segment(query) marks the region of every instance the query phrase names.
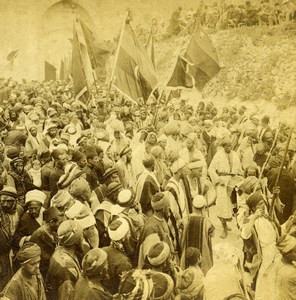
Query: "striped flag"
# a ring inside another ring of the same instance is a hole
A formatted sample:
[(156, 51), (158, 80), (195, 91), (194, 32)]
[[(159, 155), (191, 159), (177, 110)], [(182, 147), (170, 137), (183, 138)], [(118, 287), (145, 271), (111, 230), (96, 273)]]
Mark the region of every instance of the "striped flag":
[(137, 102), (138, 102), (140, 97), (146, 102), (151, 94), (156, 88), (158, 83), (154, 67), (152, 62), (145, 49), (137, 38), (128, 19), (127, 19), (124, 26), (120, 39), (114, 63), (114, 67), (111, 78), (114, 87), (127, 97)]

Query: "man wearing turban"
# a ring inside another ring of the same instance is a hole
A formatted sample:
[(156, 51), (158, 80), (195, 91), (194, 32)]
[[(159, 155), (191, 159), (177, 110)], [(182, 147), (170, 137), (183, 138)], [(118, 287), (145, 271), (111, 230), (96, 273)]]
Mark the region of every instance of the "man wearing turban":
[(0, 291), (2, 290), (11, 278), (13, 274), (12, 272), (11, 257), (10, 259), (12, 248), (12, 238), (14, 234), (20, 218), (23, 213), (23, 210), (21, 206), (17, 204), (18, 196), (16, 191), (13, 187), (5, 186), (0, 193), (0, 257)]
[(19, 223), (18, 227), (14, 236), (14, 243), (16, 248), (22, 246), (24, 242), (28, 241), (33, 232), (43, 225), (43, 212), (44, 210), (43, 206), (46, 199), (46, 194), (41, 191), (37, 190), (33, 190), (26, 193), (25, 202), (25, 207), (27, 210), (23, 215)]
[(55, 251), (51, 257), (46, 281), (49, 291), (50, 299), (65, 300), (73, 299), (74, 293), (74, 287), (81, 273), (81, 270), (77, 255), (82, 252), (81, 244), (82, 246), (83, 229), (78, 223), (72, 220), (67, 220), (62, 222), (58, 229), (57, 233), (60, 246), (56, 247)]
[(39, 267), (41, 251), (40, 247), (34, 243), (28, 242), (19, 250), (16, 257), (19, 262), (21, 267), (6, 286), (0, 295), (0, 298), (8, 299), (21, 300), (27, 299), (42, 300), (46, 300), (45, 291), (41, 274), (40, 275)]
[(106, 290), (102, 283), (108, 276), (108, 268), (107, 253), (102, 249), (98, 248), (94, 248), (87, 253), (84, 257), (82, 261), (82, 268), (83, 270), (82, 275), (77, 282), (75, 286), (74, 295), (74, 300), (86, 300), (90, 299), (95, 300), (108, 300), (114, 299), (110, 292)]
[(222, 149), (216, 153), (210, 165), (208, 170), (210, 177), (212, 181), (216, 186), (217, 197), (216, 200), (217, 215), (221, 222), (223, 227), (222, 233), (220, 237), (224, 239), (227, 237), (228, 227), (226, 222), (231, 221), (232, 217), (232, 207), (231, 196), (233, 189), (230, 185), (232, 178), (243, 173), (240, 160), (238, 154), (231, 149), (232, 142), (231, 137), (225, 136), (221, 141)]

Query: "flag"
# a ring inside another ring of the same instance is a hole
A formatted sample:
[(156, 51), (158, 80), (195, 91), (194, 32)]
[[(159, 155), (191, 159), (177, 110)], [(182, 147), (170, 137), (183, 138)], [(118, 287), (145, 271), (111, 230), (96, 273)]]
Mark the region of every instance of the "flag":
[(19, 50), (17, 50), (19, 49), (15, 50), (9, 53), (7, 57), (7, 59), (8, 61), (12, 61), (17, 57), (18, 53)]
[(92, 31), (80, 20), (80, 22), (82, 30), (86, 44), (92, 68), (96, 73), (98, 80), (102, 82), (105, 82), (107, 75), (106, 66), (109, 58), (111, 54), (111, 49), (109, 49), (105, 43), (97, 41), (94, 36)]
[(74, 23), (73, 30), (72, 51), (72, 72), (74, 91), (74, 96), (80, 98), (80, 100), (86, 104), (88, 100), (89, 93), (88, 93), (86, 77), (84, 72), (81, 54), (80, 42), (79, 41), (78, 36), (75, 25)]
[[(177, 64), (169, 81), (175, 84), (172, 86), (187, 87), (194, 86), (201, 91), (209, 80), (213, 78), (220, 70), (217, 53), (215, 48), (214, 48), (210, 39), (198, 23), (192, 35), (188, 46), (182, 58), (181, 54), (178, 59)], [(177, 78), (181, 78), (181, 82), (177, 82)], [(188, 80), (191, 75), (191, 85)], [(186, 83), (184, 86), (184, 78), (186, 78)], [(175, 72), (184, 72), (181, 74)]]
[(167, 85), (167, 86), (172, 87), (180, 88), (182, 87), (189, 88), (193, 88), (193, 82), (194, 82), (193, 78), (189, 74), (188, 66), (188, 62), (185, 60), (179, 55), (177, 59), (177, 63), (176, 64), (172, 75)]
[(151, 31), (148, 38), (148, 39), (146, 43), (145, 48), (147, 52), (150, 57), (154, 67), (155, 69), (155, 52), (154, 48), (155, 38)]
[(11, 52), (7, 55), (8, 64), (5, 67), (6, 70), (13, 71), (14, 61), (16, 58), (18, 54), (19, 50), (18, 49)]
[(139, 98), (143, 98), (145, 102), (146, 102), (151, 93), (157, 86), (158, 82), (156, 76), (154, 67), (145, 49), (138, 40), (128, 20), (125, 22), (121, 38), (121, 42), (118, 46), (117, 53), (117, 58), (114, 62), (114, 69), (111, 78), (113, 85), (124, 95), (137, 102)]
[(65, 76), (65, 63), (63, 59), (61, 59), (60, 70), (60, 75), (59, 79), (61, 80), (65, 80), (66, 79)]
[(56, 68), (51, 64), (46, 61), (45, 62), (45, 81), (56, 80)]

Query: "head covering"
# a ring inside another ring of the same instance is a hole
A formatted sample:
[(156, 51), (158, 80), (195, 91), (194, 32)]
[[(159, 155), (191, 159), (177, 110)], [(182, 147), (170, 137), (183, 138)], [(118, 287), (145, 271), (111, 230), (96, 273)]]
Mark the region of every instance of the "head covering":
[(19, 155), (20, 150), (16, 147), (9, 147), (6, 152), (6, 156), (10, 159), (13, 159), (18, 157)]
[(246, 203), (250, 209), (253, 209), (261, 200), (265, 200), (264, 199), (260, 191), (253, 193), (247, 198)]
[(129, 189), (124, 189), (119, 192), (117, 200), (117, 204), (123, 207), (128, 207), (134, 203), (134, 199), (132, 191)]
[(85, 177), (80, 176), (72, 181), (69, 188), (69, 193), (75, 198), (80, 199), (87, 200), (89, 200), (84, 197), (88, 196), (91, 193), (91, 189), (88, 182)]
[(82, 261), (82, 267), (84, 275), (89, 277), (93, 277), (99, 275), (101, 268), (107, 260), (107, 252), (102, 249), (98, 248), (94, 248), (87, 252)]
[(188, 134), (187, 139), (191, 140), (193, 143), (196, 143), (197, 139), (197, 137), (196, 133), (192, 132)]
[(33, 201), (40, 202), (43, 206), (47, 197), (45, 193), (39, 190), (32, 190), (28, 192), (27, 191), (25, 198), (25, 204), (26, 204)]
[(117, 173), (118, 173), (118, 170), (114, 167), (110, 167), (112, 168), (108, 168), (105, 172), (103, 176), (104, 176), (104, 180), (106, 181), (112, 174)]
[(129, 231), (130, 230), (129, 225), (127, 220), (123, 218), (119, 218), (114, 221), (108, 226), (108, 233), (111, 240), (115, 241), (119, 241), (123, 239), (126, 236)]
[(171, 166), (171, 170), (173, 173), (174, 174), (176, 173), (183, 168), (186, 164), (184, 160), (180, 158), (178, 159), (174, 162), (173, 163)]
[(238, 186), (238, 189), (245, 193), (249, 195), (254, 192), (255, 186), (256, 188), (256, 185), (259, 190), (261, 186), (259, 179), (257, 177), (253, 176), (249, 176), (243, 180)]
[(202, 168), (204, 165), (204, 164), (201, 160), (198, 160), (190, 162), (187, 166), (190, 170), (198, 168)]
[(32, 259), (36, 257), (41, 255), (41, 251), (40, 247), (36, 244), (31, 242), (27, 242), (20, 248), (16, 256), (17, 260), (21, 263), (26, 263), (30, 261)]
[(86, 157), (85, 156), (82, 152), (78, 150), (74, 150), (72, 153), (72, 160), (75, 162), (79, 162), (82, 158)]
[(179, 132), (180, 131), (178, 126), (177, 123), (173, 122), (171, 122), (167, 124), (164, 127), (164, 132), (167, 136), (168, 135), (178, 134)]
[(174, 291), (174, 282), (172, 278), (167, 274), (160, 272), (152, 272), (152, 278), (154, 286), (154, 290), (153, 297), (154, 300), (164, 300), (171, 299), (173, 291)]
[(18, 198), (18, 196), (17, 192), (15, 188), (10, 186), (4, 186), (2, 190), (0, 192), (0, 196), (5, 195), (10, 196), (14, 198)]
[(85, 152), (87, 159), (93, 159), (94, 157), (98, 156), (98, 154), (95, 146), (86, 146), (84, 150), (85, 150)]
[(163, 135), (160, 135), (157, 139), (158, 142), (167, 142), (167, 136), (165, 134), (161, 134)]
[(162, 210), (163, 209), (168, 206), (169, 206), (169, 199), (165, 193), (161, 192), (154, 194), (151, 200), (151, 205), (154, 211)]
[(54, 219), (57, 219), (60, 215), (61, 217), (61, 212), (54, 206), (50, 207), (48, 209), (44, 210), (43, 214), (43, 218), (46, 223)]
[(162, 154), (163, 150), (160, 146), (155, 146), (151, 148), (150, 153), (154, 158), (157, 158)]
[(128, 146), (124, 148), (123, 148), (119, 155), (121, 157), (128, 153), (130, 151), (132, 151), (130, 147)]
[(153, 291), (153, 282), (150, 276), (146, 276), (147, 272), (147, 270), (143, 270), (138, 269), (134, 270), (131, 270), (124, 274), (123, 275), (120, 282), (119, 290), (119, 294), (121, 298), (121, 299), (134, 300), (146, 300), (151, 299), (151, 295)]
[(74, 163), (68, 163), (65, 167), (65, 174), (61, 176), (57, 184), (57, 185), (59, 189), (63, 189), (69, 186), (73, 181), (81, 176), (84, 172), (80, 170), (78, 166)]
[(96, 224), (96, 222), (95, 218), (91, 212), (87, 209), (85, 205), (84, 205), (79, 201), (75, 201), (75, 202), (65, 213), (66, 217), (75, 221), (80, 225), (82, 229), (85, 229), (90, 227)]
[(190, 247), (185, 250), (185, 260), (186, 266), (195, 266), (197, 264), (201, 257), (201, 253), (199, 249), (194, 247)]
[(76, 222), (72, 220), (67, 220), (63, 222), (62, 222), (59, 227), (57, 232), (59, 241), (62, 246), (68, 247), (73, 246), (76, 242), (80, 240), (82, 236), (82, 229), (80, 225)]
[(277, 247), (281, 253), (281, 254), (285, 254), (289, 252), (293, 249), (296, 248), (296, 238), (293, 236), (289, 234), (285, 235), (283, 235), (280, 239), (277, 244)]
[(153, 156), (151, 155), (147, 156), (142, 160), (142, 162), (145, 168), (149, 168), (153, 166), (155, 164), (155, 160)]
[(121, 183), (117, 182), (113, 182), (109, 184), (106, 191), (106, 197), (108, 197), (114, 193), (122, 189), (122, 187)]
[(204, 196), (200, 195), (196, 195), (193, 199), (192, 203), (193, 207), (198, 208), (196, 209), (200, 209), (206, 206), (206, 200)]
[(225, 136), (221, 139), (220, 144), (222, 147), (226, 145), (231, 145), (232, 142), (231, 137), (230, 137), (226, 135), (227, 136)]
[(51, 201), (53, 206), (57, 207), (57, 208), (65, 206), (71, 199), (73, 199), (71, 195), (68, 191), (64, 190), (59, 190), (54, 196)]
[(165, 262), (168, 258), (170, 254), (170, 249), (169, 245), (165, 242), (162, 241), (153, 245), (149, 250), (147, 257), (147, 258), (149, 262), (152, 266), (158, 266)]

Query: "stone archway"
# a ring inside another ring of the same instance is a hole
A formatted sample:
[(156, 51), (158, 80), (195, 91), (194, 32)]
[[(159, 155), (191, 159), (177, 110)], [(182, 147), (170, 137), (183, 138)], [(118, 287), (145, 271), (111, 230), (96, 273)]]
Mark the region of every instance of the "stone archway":
[[(44, 77), (44, 61), (46, 61), (53, 65), (59, 70), (61, 59), (65, 57), (71, 58), (71, 40), (73, 37), (73, 25), (77, 20), (79, 18), (91, 28), (93, 28), (94, 24), (90, 15), (85, 8), (73, 1), (63, 0), (54, 4), (47, 9), (42, 16), (38, 34), (38, 56), (39, 64), (38, 78), (43, 81)], [(81, 33), (78, 31), (81, 43), (83, 43), (83, 39)], [(83, 55), (87, 57), (86, 49), (83, 49)], [(85, 57), (85, 61), (87, 61)]]

